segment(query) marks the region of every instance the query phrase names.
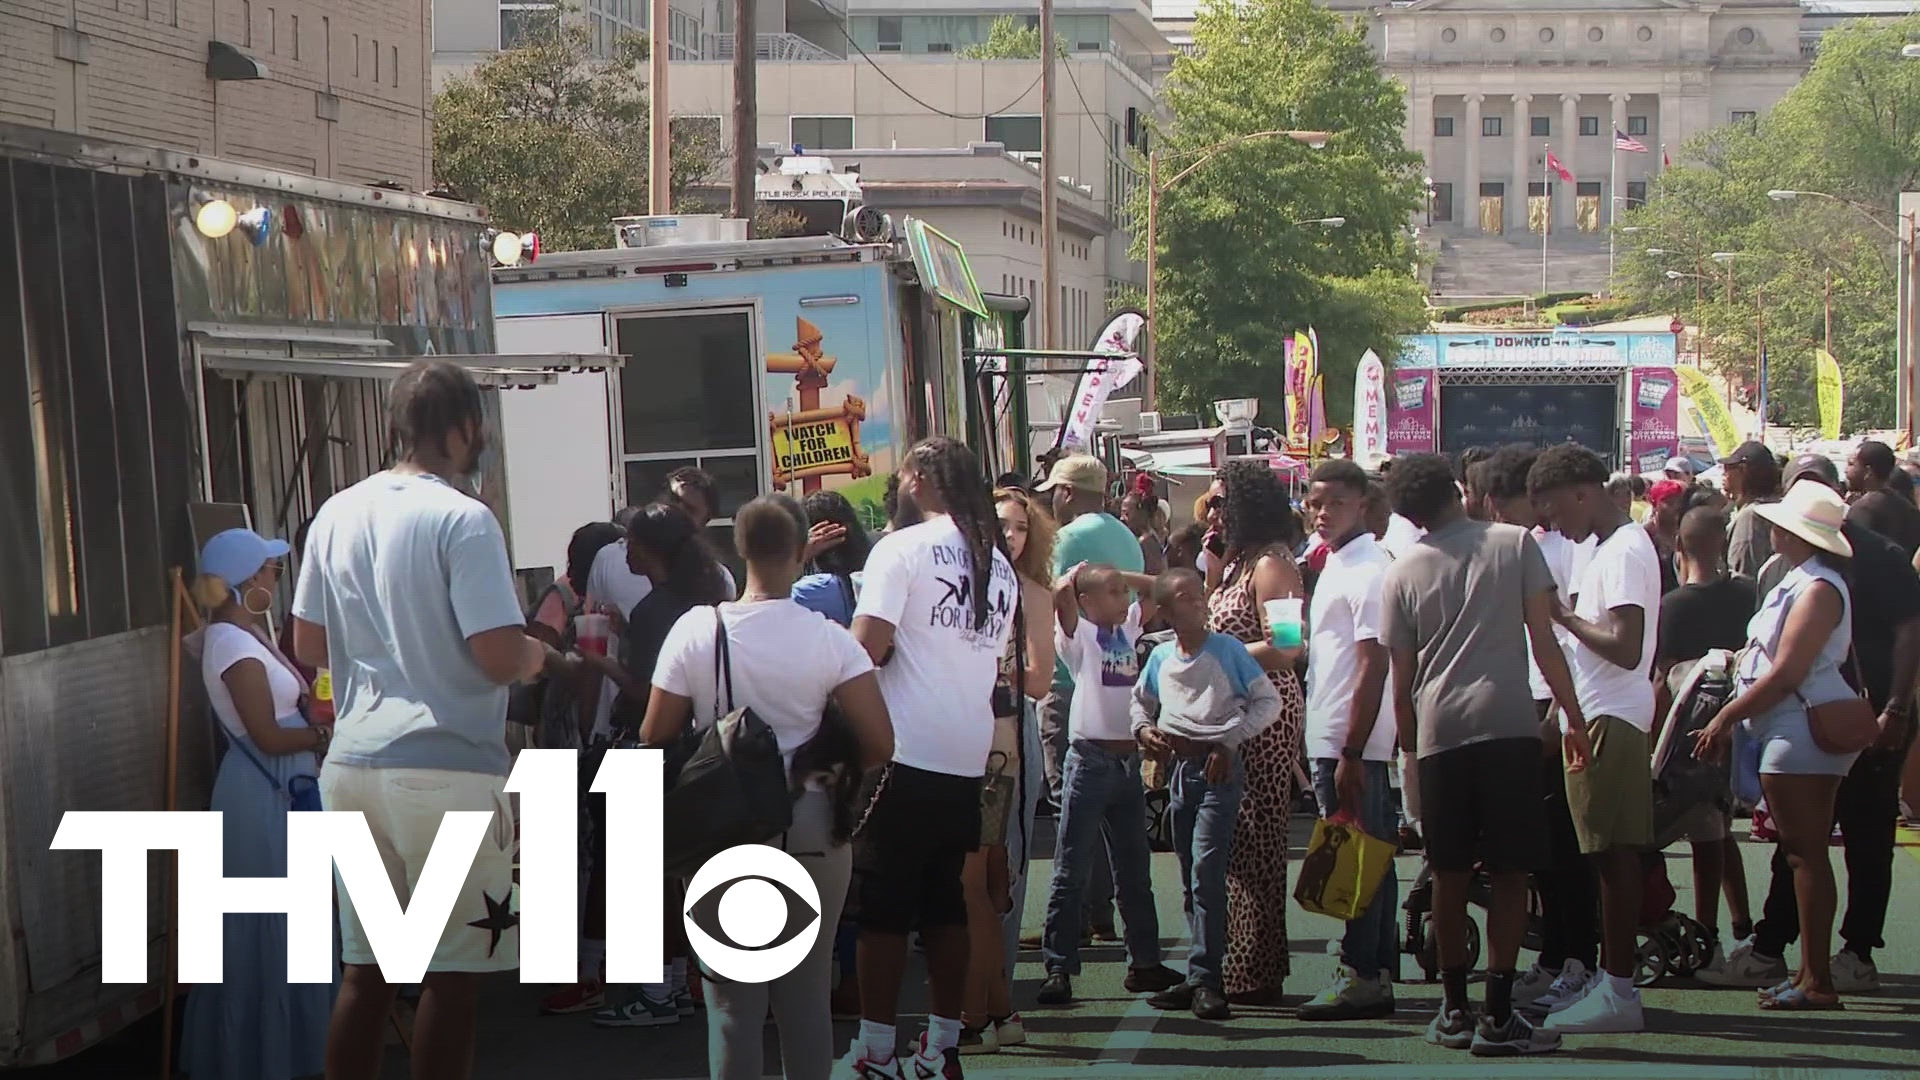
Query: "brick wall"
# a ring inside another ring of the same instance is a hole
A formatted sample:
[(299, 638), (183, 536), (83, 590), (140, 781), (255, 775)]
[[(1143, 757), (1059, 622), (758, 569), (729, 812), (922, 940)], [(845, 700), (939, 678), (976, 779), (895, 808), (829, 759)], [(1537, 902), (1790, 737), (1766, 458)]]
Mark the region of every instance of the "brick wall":
[[(349, 182), (396, 180), (417, 191), (430, 186), (430, 0), (7, 0), (0, 4), (0, 120), (173, 148)], [(205, 74), (208, 42), (222, 39), (265, 64), (270, 75), (264, 80), (213, 82)]]

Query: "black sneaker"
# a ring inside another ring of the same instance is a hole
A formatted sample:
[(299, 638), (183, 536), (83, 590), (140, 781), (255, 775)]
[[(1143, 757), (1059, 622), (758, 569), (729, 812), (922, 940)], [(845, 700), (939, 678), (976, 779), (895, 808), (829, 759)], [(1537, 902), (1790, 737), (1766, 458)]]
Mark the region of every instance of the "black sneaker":
[(1070, 977), (1064, 972), (1057, 971), (1048, 973), (1037, 994), (1036, 1001), (1043, 1006), (1056, 1006), (1070, 1004), (1074, 997)]
[(1225, 996), (1220, 990), (1210, 986), (1201, 986), (1194, 989), (1192, 995), (1192, 1013), (1196, 1018), (1213, 1021), (1223, 1021), (1231, 1019), (1232, 1014)]
[(1495, 1057), (1543, 1054), (1557, 1051), (1561, 1044), (1561, 1036), (1556, 1032), (1536, 1028), (1516, 1010), (1505, 1025), (1494, 1026), (1490, 1017), (1482, 1016), (1470, 1044), (1473, 1055)]
[(1190, 983), (1182, 982), (1148, 998), (1148, 1004), (1154, 1009), (1184, 1011), (1193, 1008), (1195, 989)]
[(1179, 985), (1185, 981), (1184, 976), (1165, 965), (1156, 965), (1149, 968), (1130, 968), (1124, 980), (1124, 988), (1129, 993), (1149, 993), (1167, 990)]

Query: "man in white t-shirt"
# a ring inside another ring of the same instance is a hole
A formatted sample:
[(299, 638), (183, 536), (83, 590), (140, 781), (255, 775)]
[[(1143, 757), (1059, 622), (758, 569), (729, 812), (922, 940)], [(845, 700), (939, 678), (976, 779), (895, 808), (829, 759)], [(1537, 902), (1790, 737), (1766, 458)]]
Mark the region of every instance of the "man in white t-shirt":
[(928, 1029), (913, 1057), (913, 1077), (959, 1078), (958, 1045), (969, 955), (966, 905), (961, 880), (966, 855), (982, 845), (982, 782), (993, 737), (992, 689), (1013, 628), (1020, 590), (1000, 539), (1000, 528), (980, 465), (970, 450), (956, 440), (940, 437), (917, 444), (900, 468), (900, 491), (925, 513), (922, 523), (890, 533), (873, 546), (866, 567), (852, 632), (879, 667), (879, 683), (894, 725), (895, 755), (855, 846), (855, 897), (860, 936), (862, 1024), (844, 1067), (860, 1080), (901, 1080), (894, 1026), (910, 931), (917, 930), (926, 951), (930, 994)]
[[(1306, 753), (1322, 818), (1349, 814), (1367, 834), (1389, 843), (1397, 841), (1397, 824), (1389, 764), (1395, 754), (1396, 730), (1386, 693), (1390, 654), (1381, 640), (1381, 602), (1385, 573), (1392, 559), (1365, 528), (1369, 486), (1365, 471), (1348, 459), (1334, 459), (1321, 465), (1313, 472), (1305, 507), (1315, 532), (1329, 548), (1310, 602), (1305, 730)], [(1399, 963), (1397, 879), (1390, 863), (1368, 909), (1346, 924), (1333, 984), (1300, 1008), (1301, 1019), (1338, 1020), (1391, 1016), (1395, 1008), (1393, 985)]]
[[(1552, 693), (1535, 659), (1531, 640), (1527, 643), (1532, 697), (1543, 726), (1541, 736), (1546, 755), (1541, 762), (1550, 857), (1533, 875), (1541, 906), (1543, 927), (1540, 951), (1535, 963), (1513, 984), (1514, 1007), (1541, 1014), (1587, 991), (1599, 961), (1599, 882), (1594, 864), (1581, 850), (1568, 806), (1558, 727), (1545, 723), (1552, 712)], [(1500, 449), (1482, 465), (1487, 486), (1487, 504), (1494, 521), (1530, 529), (1549, 568), (1557, 595), (1571, 599), (1576, 560), (1584, 570), (1583, 552), (1589, 552), (1596, 541), (1590, 535), (1582, 545), (1567, 539), (1534, 505), (1528, 491), (1529, 472), (1539, 453), (1532, 447), (1516, 446)], [(1565, 628), (1556, 624), (1553, 631), (1564, 653), (1570, 657), (1576, 643)]]
[(1574, 587), (1574, 606), (1556, 596), (1555, 619), (1576, 641), (1569, 657), (1594, 754), (1588, 769), (1565, 774), (1568, 802), (1581, 850), (1595, 859), (1601, 879), (1602, 975), (1585, 995), (1558, 1003), (1545, 1022), (1549, 1030), (1577, 1033), (1629, 1033), (1644, 1030), (1642, 1007), (1632, 979), (1637, 966), (1636, 934), (1642, 887), (1641, 854), (1652, 842), (1650, 748), (1655, 705), (1651, 674), (1660, 597), (1660, 560), (1651, 538), (1605, 490), (1610, 475), (1598, 455), (1570, 443), (1543, 451), (1529, 473), (1529, 495), (1569, 539), (1579, 542), (1592, 535), (1599, 541)]

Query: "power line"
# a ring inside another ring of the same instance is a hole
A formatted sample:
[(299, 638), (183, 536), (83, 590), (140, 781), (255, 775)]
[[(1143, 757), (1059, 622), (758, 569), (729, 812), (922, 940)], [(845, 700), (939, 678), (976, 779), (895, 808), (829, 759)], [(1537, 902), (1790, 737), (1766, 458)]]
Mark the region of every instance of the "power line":
[(982, 120), (1005, 114), (1035, 89), (1042, 80), (1038, 74), (1033, 82), (999, 110), (976, 114), (955, 113), (936, 106), (915, 95), (895, 79), (854, 41), (842, 26), (836, 24), (835, 28), (853, 50), (886, 81), (907, 98), (930, 112), (949, 118), (961, 120)]

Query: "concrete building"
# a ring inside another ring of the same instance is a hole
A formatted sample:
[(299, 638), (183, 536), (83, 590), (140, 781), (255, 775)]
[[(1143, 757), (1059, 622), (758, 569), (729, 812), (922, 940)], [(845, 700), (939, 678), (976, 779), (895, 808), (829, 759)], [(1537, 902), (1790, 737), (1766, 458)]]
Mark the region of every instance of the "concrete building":
[[(415, 192), (430, 187), (430, 79), (424, 5), (337, 0), (149, 0), (134, 4), (104, 4), (74, 0), (0, 3), (0, 121), (198, 153), (354, 183), (394, 181)], [(210, 72), (210, 48), (234, 65), (217, 80)]]
[[(837, 166), (858, 165), (864, 203), (893, 216), (896, 223), (908, 215), (925, 220), (960, 243), (982, 291), (1025, 296), (1035, 302), (1028, 322), (1028, 335), (1039, 334), (1042, 291), (1040, 215), (1042, 180), (1036, 168), (995, 143), (977, 143), (961, 149), (890, 149), (849, 151), (833, 155)], [(1109, 271), (1110, 253), (1123, 263), (1125, 242), (1087, 188), (1062, 184), (1059, 195), (1061, 253), (1058, 260), (1061, 348), (1086, 348), (1107, 319), (1107, 290), (1116, 280)]]

